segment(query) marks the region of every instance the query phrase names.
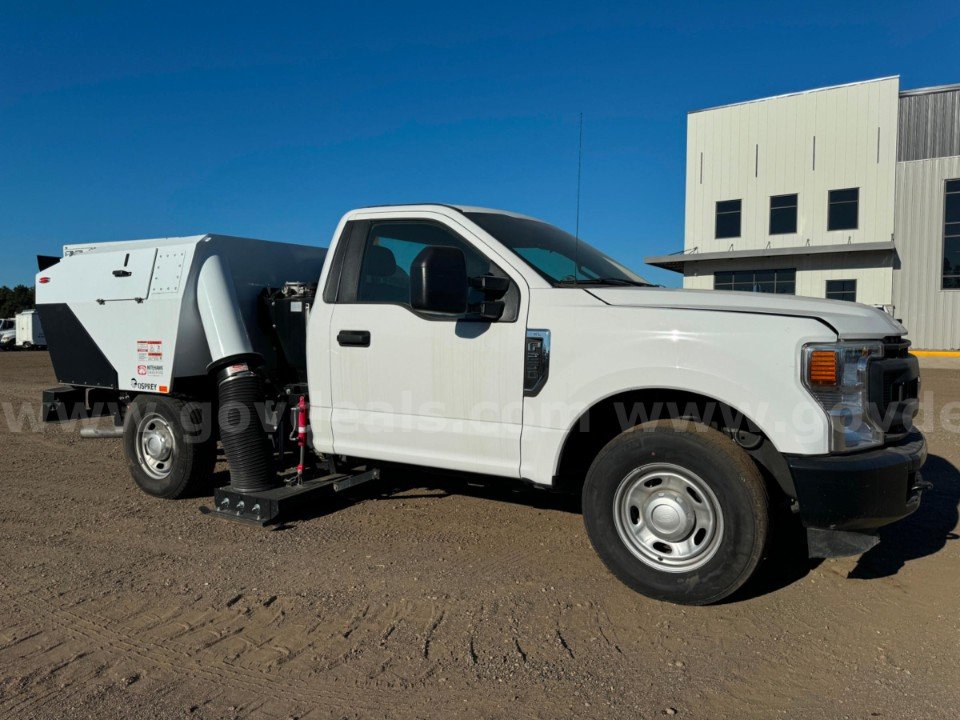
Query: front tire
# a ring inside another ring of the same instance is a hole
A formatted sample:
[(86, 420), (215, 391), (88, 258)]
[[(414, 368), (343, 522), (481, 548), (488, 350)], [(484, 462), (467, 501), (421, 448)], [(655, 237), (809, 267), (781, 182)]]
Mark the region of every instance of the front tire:
[(769, 526), (769, 504), (763, 478), (748, 454), (722, 433), (692, 420), (667, 420), (643, 424), (621, 434), (604, 447), (590, 466), (583, 489), (583, 517), (592, 545), (611, 572), (630, 587), (651, 598), (683, 604), (710, 604), (729, 596), (750, 578), (762, 557)]
[(205, 415), (202, 404), (158, 395), (138, 395), (127, 409), (123, 434), (124, 449), (131, 475), (136, 483), (144, 492), (157, 497), (172, 499), (204, 490), (210, 485), (216, 460), (216, 439), (211, 427), (209, 414)]

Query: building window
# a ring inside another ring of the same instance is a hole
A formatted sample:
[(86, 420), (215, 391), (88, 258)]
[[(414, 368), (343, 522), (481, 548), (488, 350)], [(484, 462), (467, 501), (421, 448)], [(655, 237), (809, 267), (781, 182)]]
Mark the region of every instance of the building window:
[(716, 202), (716, 215), (715, 236), (717, 239), (728, 238), (736, 238), (741, 236), (741, 209), (742, 203), (740, 199), (736, 200), (720, 201)]
[(942, 278), (942, 289), (960, 289), (960, 179), (946, 180), (945, 189), (943, 273)]
[(797, 232), (797, 217), (798, 195), (793, 193), (788, 195), (772, 196), (770, 200), (770, 211), (769, 234), (792, 234)]
[(751, 270), (723, 271), (714, 273), (714, 289), (719, 290), (772, 293), (781, 294), (795, 294), (796, 269), (778, 269), (776, 270)]
[(841, 300), (856, 302), (856, 280), (852, 279), (844, 280), (826, 280), (826, 299)]
[(839, 230), (858, 229), (858, 210), (859, 188), (830, 190), (829, 192), (828, 230)]

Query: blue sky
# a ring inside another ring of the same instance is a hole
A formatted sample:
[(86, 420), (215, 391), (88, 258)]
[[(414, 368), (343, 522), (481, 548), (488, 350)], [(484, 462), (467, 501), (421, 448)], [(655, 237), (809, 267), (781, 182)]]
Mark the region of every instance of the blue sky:
[(61, 244), (214, 231), (325, 246), (340, 214), (359, 205), (424, 201), (458, 202), (515, 209), (572, 230), (575, 224), (578, 115), (585, 114), (581, 235), (659, 283), (677, 285), (679, 276), (642, 265), (643, 256), (682, 248), (685, 114), (693, 109), (807, 88), (898, 74), (905, 89), (960, 81), (960, 2), (606, 4), (590, 2), (280, 4), (276, 3), (3, 3), (0, 7), (0, 284), (33, 283), (35, 254), (59, 254)]

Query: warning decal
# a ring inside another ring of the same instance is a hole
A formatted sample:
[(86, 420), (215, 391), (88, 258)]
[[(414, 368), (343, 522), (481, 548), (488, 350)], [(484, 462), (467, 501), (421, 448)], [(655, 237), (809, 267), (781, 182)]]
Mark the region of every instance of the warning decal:
[(156, 379), (165, 377), (165, 370), (163, 354), (163, 343), (159, 340), (137, 340), (137, 354), (136, 377), (131, 382), (132, 388), (145, 389), (155, 390), (155, 386), (149, 385), (143, 379)]
[(137, 340), (137, 359), (140, 361), (147, 361), (157, 363), (163, 362), (163, 352), (162, 341), (158, 340)]

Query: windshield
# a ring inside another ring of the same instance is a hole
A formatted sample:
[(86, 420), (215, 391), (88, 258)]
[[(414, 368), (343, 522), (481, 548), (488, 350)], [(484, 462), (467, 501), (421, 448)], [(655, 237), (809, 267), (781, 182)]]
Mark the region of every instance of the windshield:
[(8, 330), (13, 329), (14, 325), (14, 321), (11, 319), (3, 319), (0, 323), (0, 331), (4, 331)]
[(467, 217), (519, 256), (545, 279), (555, 286), (570, 285), (652, 285), (646, 280), (585, 242), (554, 226), (540, 221), (492, 212), (466, 212)]

